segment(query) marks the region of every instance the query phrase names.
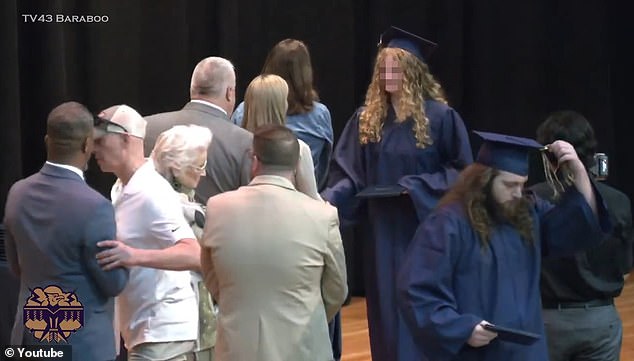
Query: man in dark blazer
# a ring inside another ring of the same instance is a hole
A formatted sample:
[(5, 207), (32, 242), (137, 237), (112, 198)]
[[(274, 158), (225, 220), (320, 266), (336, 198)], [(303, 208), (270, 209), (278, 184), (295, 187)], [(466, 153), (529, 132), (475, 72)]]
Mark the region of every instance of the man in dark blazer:
[(249, 153), (253, 137), (251, 133), (233, 124), (229, 120), (235, 104), (235, 91), (236, 79), (233, 65), (228, 60), (218, 57), (209, 57), (200, 61), (193, 71), (190, 87), (190, 102), (185, 105), (183, 109), (172, 112), (157, 114), (146, 117), (147, 122), (146, 135), (144, 145), (146, 156), (149, 156), (159, 134), (175, 125), (183, 125), (192, 124), (207, 127), (211, 130), (214, 139), (209, 148), (206, 169), (206, 175), (201, 180), (196, 191), (196, 198), (199, 203), (206, 204), (208, 198), (217, 194), (227, 191), (234, 190), (249, 183), (251, 176), (251, 160)]
[[(7, 256), (12, 272), (20, 278), (20, 292), (11, 341), (15, 345), (50, 344), (66, 344), (49, 340), (42, 341), (25, 326), (23, 311), (25, 305), (41, 304), (53, 307), (58, 301), (61, 306), (76, 305), (79, 301), (83, 309), (83, 321), (78, 329), (66, 339), (72, 347), (74, 360), (114, 360), (116, 356), (113, 326), (113, 298), (123, 290), (128, 280), (128, 269), (120, 268), (104, 272), (98, 264), (95, 256), (98, 251), (97, 242), (115, 238), (115, 226), (114, 211), (110, 202), (86, 184), (82, 175), (93, 149), (93, 115), (82, 105), (75, 102), (67, 102), (55, 107), (48, 116), (46, 137), (47, 161), (38, 173), (17, 182), (10, 188), (5, 209), (6, 245)], [(56, 291), (56, 295), (48, 295), (46, 289)], [(55, 298), (63, 296), (64, 304)], [(35, 291), (40, 297), (32, 297)]]

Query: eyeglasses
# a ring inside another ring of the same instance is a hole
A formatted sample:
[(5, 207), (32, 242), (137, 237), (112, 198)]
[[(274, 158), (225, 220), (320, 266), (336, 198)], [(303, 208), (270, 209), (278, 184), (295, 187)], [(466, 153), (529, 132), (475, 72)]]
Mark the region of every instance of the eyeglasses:
[[(97, 127), (102, 129), (106, 132), (115, 133), (129, 133), (127, 129), (123, 126), (106, 119), (98, 116), (94, 116), (94, 120), (93, 121), (94, 127)], [(116, 129), (111, 129), (114, 128)]]
[(191, 168), (201, 175), (205, 175), (206, 171), (207, 160), (205, 160), (203, 164), (200, 166), (190, 165)]

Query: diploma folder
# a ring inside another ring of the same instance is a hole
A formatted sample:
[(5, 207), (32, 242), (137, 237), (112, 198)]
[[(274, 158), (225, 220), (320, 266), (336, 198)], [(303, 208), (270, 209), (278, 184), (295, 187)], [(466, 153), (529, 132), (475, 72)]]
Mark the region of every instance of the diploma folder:
[(490, 324), (486, 324), (482, 326), (485, 329), (497, 333), (497, 338), (503, 341), (505, 341), (525, 345), (531, 345), (539, 339), (541, 335), (520, 330), (508, 328), (500, 326)]
[(377, 185), (373, 186), (369, 186), (358, 193), (357, 192), (356, 197), (363, 198), (376, 198), (395, 197), (400, 196), (407, 193), (407, 189), (405, 187), (398, 185)]

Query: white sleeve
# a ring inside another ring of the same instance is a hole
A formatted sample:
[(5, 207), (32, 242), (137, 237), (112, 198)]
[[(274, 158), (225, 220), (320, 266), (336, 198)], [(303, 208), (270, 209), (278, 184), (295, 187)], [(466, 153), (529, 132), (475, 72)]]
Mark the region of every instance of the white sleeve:
[(189, 238), (196, 239), (194, 233), (184, 217), (181, 203), (176, 192), (172, 190), (169, 194), (165, 194), (161, 197), (152, 201), (154, 215), (150, 232), (153, 237), (161, 242), (160, 248), (164, 248), (169, 247), (181, 240)]
[(309, 146), (301, 140), (299, 142), (300, 153), (297, 168), (296, 170), (295, 183), (297, 190), (316, 200), (322, 200), (317, 190), (317, 187), (314, 170), (314, 164)]

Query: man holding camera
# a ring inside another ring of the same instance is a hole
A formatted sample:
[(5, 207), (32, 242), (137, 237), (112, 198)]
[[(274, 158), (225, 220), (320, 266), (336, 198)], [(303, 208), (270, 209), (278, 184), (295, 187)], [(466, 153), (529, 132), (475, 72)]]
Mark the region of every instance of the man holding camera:
[[(565, 257), (544, 259), (542, 264), (541, 288), (543, 315), (550, 361), (619, 361), (622, 339), (622, 322), (612, 300), (619, 296), (624, 286), (624, 274), (628, 274), (632, 263), (632, 217), (629, 197), (608, 185), (596, 182), (596, 187), (605, 202), (614, 229), (599, 246)], [(607, 160), (601, 158), (602, 154), (595, 154), (597, 144), (591, 124), (580, 114), (572, 111), (559, 111), (551, 114), (537, 129), (537, 140), (546, 145), (557, 139), (566, 141), (573, 145), (580, 159), (595, 180), (603, 180), (607, 175)], [(546, 183), (541, 183), (531, 189), (541, 197), (553, 201), (553, 193)]]

